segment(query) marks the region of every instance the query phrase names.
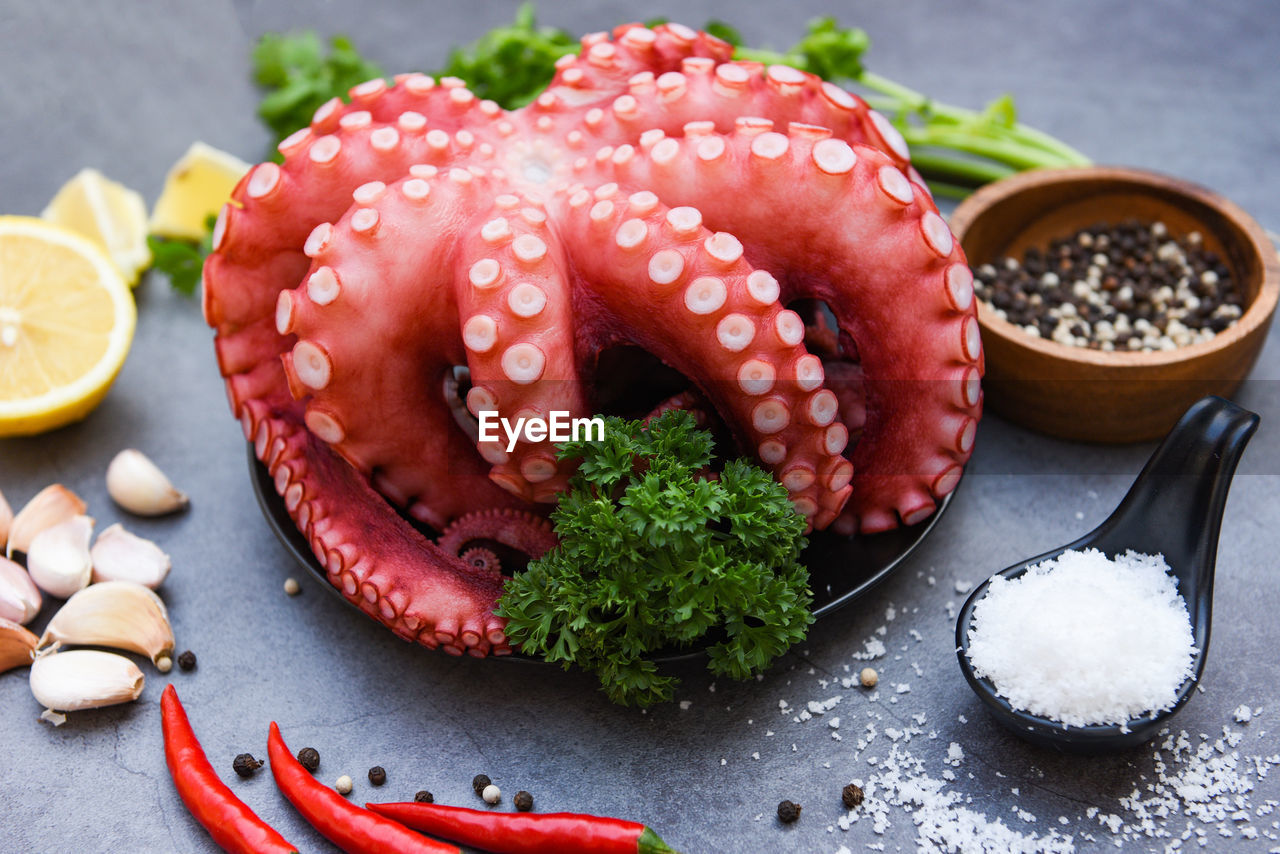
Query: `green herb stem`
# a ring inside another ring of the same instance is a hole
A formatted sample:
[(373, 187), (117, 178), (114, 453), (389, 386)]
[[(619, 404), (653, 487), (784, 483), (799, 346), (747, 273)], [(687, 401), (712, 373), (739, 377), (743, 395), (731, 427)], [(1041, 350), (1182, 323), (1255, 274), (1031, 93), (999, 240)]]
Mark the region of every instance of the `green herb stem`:
[(926, 174), (960, 185), (967, 185), (970, 191), (978, 186), (996, 181), (1016, 174), (1017, 170), (1009, 166), (988, 160), (980, 160), (955, 154), (949, 149), (932, 149), (922, 145), (913, 149), (912, 163), (922, 175)]

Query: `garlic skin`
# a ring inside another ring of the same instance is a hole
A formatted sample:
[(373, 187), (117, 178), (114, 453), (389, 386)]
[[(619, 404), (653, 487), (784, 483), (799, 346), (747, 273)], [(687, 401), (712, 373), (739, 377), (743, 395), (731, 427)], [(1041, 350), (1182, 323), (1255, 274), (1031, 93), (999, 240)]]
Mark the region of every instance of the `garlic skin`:
[(33, 538), (42, 531), (74, 517), (85, 513), (87, 506), (76, 494), (60, 484), (53, 484), (42, 490), (27, 503), (14, 518), (9, 528), (5, 556), (10, 558), (15, 551), (28, 552)]
[(38, 645), (35, 635), (17, 623), (6, 619), (0, 619), (0, 673), (15, 668), (31, 664), (32, 654)]
[(162, 515), (185, 508), (189, 502), (188, 497), (174, 487), (168, 478), (153, 462), (138, 450), (128, 449), (118, 453), (108, 466), (106, 480), (108, 493), (120, 506), (138, 515), (149, 516)]
[(28, 573), (22, 566), (6, 558), (0, 557), (0, 619), (12, 621), (24, 625), (30, 622), (40, 611), (42, 604), (41, 594)]
[(95, 708), (133, 701), (141, 694), (145, 681), (143, 673), (133, 662), (121, 655), (93, 650), (75, 650), (39, 655), (32, 664), (29, 680), (33, 696), (48, 709), (58, 711), (72, 711)]
[(0, 547), (6, 545), (13, 520), (13, 513), (11, 508), (5, 499), (2, 492), (0, 492)]
[(94, 521), (90, 516), (78, 515), (42, 531), (33, 538), (27, 552), (27, 567), (31, 578), (40, 589), (58, 598), (68, 598), (89, 584), (92, 570), (90, 543)]
[(91, 551), (92, 565), (92, 583), (111, 581), (125, 581), (137, 583), (154, 590), (162, 584), (171, 568), (170, 557), (153, 542), (133, 534), (117, 523), (103, 530), (98, 536)]
[(52, 618), (40, 640), (41, 647), (54, 643), (70, 645), (104, 646), (147, 655), (153, 662), (172, 657), (175, 641), (165, 604), (153, 591), (137, 583), (125, 581), (105, 581), (85, 588), (72, 596)]

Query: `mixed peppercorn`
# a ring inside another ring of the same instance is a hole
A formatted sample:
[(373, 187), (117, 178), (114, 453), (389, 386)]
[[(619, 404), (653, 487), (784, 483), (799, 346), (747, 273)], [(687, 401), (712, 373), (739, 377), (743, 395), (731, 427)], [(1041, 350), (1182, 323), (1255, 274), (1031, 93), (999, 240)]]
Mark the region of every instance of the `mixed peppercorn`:
[(1232, 325), (1243, 314), (1243, 296), (1224, 260), (1205, 246), (1203, 236), (1195, 231), (1176, 238), (1162, 221), (1148, 224), (1129, 220), (1116, 225), (1098, 224), (1050, 242), (1047, 249), (1028, 248), (1021, 259), (1006, 257), (974, 269), (976, 294), (1000, 317), (1022, 328), (1028, 334), (1071, 346), (1107, 351), (1142, 351), (1169, 350), (1205, 341)]

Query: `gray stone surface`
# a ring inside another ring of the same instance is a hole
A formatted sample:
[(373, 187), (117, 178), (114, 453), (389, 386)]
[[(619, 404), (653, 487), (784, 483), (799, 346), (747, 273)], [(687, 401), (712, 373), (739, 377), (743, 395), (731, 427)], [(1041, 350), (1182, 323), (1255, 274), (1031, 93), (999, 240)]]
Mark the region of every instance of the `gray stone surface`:
[[(137, 704), (76, 715), (60, 729), (39, 722), (22, 670), (0, 676), (0, 849), (7, 851), (209, 851), (214, 845), (176, 798), (161, 755), (158, 698), (167, 681), (177, 685), (208, 754), (237, 793), (304, 850), (329, 850), (274, 789), (268, 773), (240, 782), (229, 767), (238, 752), (264, 753), (267, 722), (277, 720), (292, 746), (318, 746), (326, 781), (348, 772), (358, 782), (353, 800), (407, 798), (425, 786), (442, 802), (472, 804), (471, 775), (486, 772), (510, 795), (526, 787), (542, 809), (586, 811), (645, 819), (683, 851), (862, 851), (869, 842), (911, 851), (916, 833), (910, 815), (896, 808), (882, 837), (866, 821), (835, 831), (841, 785), (874, 772), (866, 759), (887, 753), (885, 735), (859, 756), (855, 736), (876, 714), (881, 731), (923, 713), (925, 733), (907, 747), (940, 779), (948, 743), (960, 742), (966, 756), (949, 788), (971, 799), (967, 806), (1020, 831), (1073, 833), (1082, 848), (1111, 847), (1087, 807), (1131, 818), (1117, 801), (1154, 780), (1150, 750), (1091, 759), (1058, 756), (1028, 747), (997, 728), (967, 689), (954, 663), (951, 606), (964, 600), (954, 586), (1074, 537), (1106, 517), (1151, 447), (1089, 447), (1047, 439), (987, 417), (970, 473), (932, 539), (904, 569), (860, 603), (814, 628), (810, 640), (757, 682), (716, 684), (687, 667), (679, 705), (641, 713), (611, 707), (584, 677), (533, 665), (453, 659), (404, 644), (345, 606), (292, 564), (268, 531), (251, 496), (239, 429), (229, 417), (199, 307), (153, 275), (138, 288), (139, 324), (133, 351), (113, 391), (88, 420), (43, 437), (0, 441), (0, 489), (17, 505), (48, 482), (61, 481), (85, 496), (101, 527), (121, 520), (171, 553), (175, 568), (164, 589), (180, 644), (200, 655), (196, 673), (149, 674)], [(1078, 145), (1100, 162), (1142, 165), (1202, 183), (1234, 199), (1272, 229), (1280, 225), (1273, 173), (1280, 159), (1275, 47), (1280, 27), (1265, 3), (1010, 3), (726, 3), (686, 0), (642, 7), (626, 2), (544, 3), (545, 21), (582, 31), (660, 14), (697, 24), (712, 16), (736, 23), (751, 42), (780, 46), (795, 40), (808, 16), (835, 12), (873, 34), (872, 69), (946, 100), (975, 105), (1008, 89), (1016, 92), (1024, 119)], [(82, 166), (95, 166), (154, 199), (169, 164), (197, 137), (253, 160), (264, 150), (245, 58), (252, 38), (267, 29), (306, 27), (345, 33), (391, 69), (435, 66), (451, 46), (511, 17), (513, 3), (321, 2), (0, 2), (0, 209), (35, 215), (59, 185)], [(1243, 754), (1280, 751), (1276, 679), (1280, 476), (1278, 450), (1280, 346), (1275, 332), (1239, 402), (1264, 416), (1229, 500), (1220, 551), (1213, 647), (1202, 688), (1176, 722), (1193, 735), (1243, 730)], [(190, 513), (157, 522), (126, 518), (106, 497), (102, 474), (117, 449), (144, 448), (193, 498)], [(909, 683), (910, 693), (869, 695), (819, 681), (845, 676), (853, 653), (883, 625), (889, 654), (877, 663), (883, 684)], [(778, 708), (839, 695), (842, 742), (822, 718), (799, 724)], [(1276, 842), (1221, 837), (1208, 825), (1209, 850), (1267, 850)], [(771, 815), (783, 796), (806, 806), (799, 823), (783, 830)], [(1280, 795), (1275, 773), (1250, 795), (1255, 806)], [(1230, 721), (1241, 702), (1266, 710), (1246, 727)], [(388, 784), (374, 791), (364, 777), (374, 763), (387, 767)], [(289, 575), (301, 578), (304, 594), (288, 599), (280, 587)], [(1275, 815), (1250, 820), (1272, 834)]]

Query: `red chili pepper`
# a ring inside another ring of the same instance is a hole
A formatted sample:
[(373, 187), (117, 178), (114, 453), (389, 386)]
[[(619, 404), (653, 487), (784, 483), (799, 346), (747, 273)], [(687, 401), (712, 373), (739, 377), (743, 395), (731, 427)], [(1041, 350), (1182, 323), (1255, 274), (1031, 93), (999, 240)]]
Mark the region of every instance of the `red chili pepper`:
[(191, 813), (223, 849), (234, 854), (296, 854), (297, 849), (238, 799), (220, 779), (201, 748), (172, 684), (164, 689), (161, 701), (163, 731), (166, 761), (179, 795)]
[(564, 813), (527, 814), (523, 813), (500, 813), (429, 803), (406, 803), (366, 804), (369, 809), (409, 827), (497, 854), (678, 854), (651, 829), (639, 823), (584, 814)]
[(393, 821), (352, 804), (335, 790), (316, 780), (292, 754), (283, 740), (275, 722), (270, 725), (268, 752), (272, 772), (278, 787), (300, 813), (322, 834), (349, 854), (462, 854), (457, 847), (426, 838)]

